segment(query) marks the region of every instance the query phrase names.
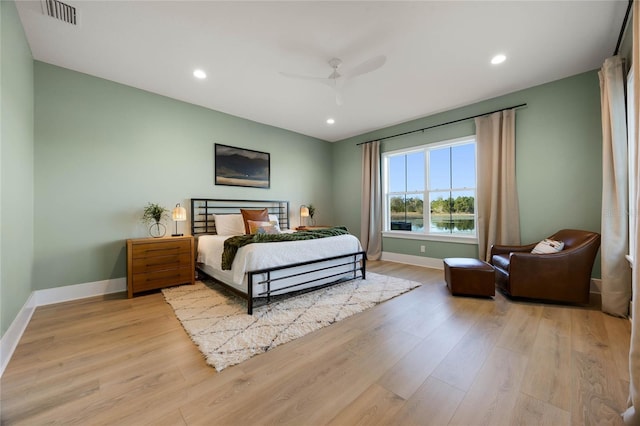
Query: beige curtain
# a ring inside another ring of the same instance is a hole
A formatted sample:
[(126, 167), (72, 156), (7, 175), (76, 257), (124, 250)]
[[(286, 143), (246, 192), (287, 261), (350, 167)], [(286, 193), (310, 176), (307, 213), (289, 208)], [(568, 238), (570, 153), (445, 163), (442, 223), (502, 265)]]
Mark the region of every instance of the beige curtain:
[(367, 254), (368, 259), (376, 260), (380, 259), (382, 252), (382, 201), (380, 167), (380, 141), (363, 144), (362, 157), (362, 188), (361, 211), (361, 243)]
[(615, 56), (605, 60), (604, 64), (599, 73), (601, 96), (601, 104), (603, 143), (603, 177), (601, 231), (601, 284), (602, 310), (609, 314), (620, 317), (626, 317), (631, 296), (631, 274), (628, 261), (625, 257), (628, 252), (628, 171), (625, 87), (623, 64), (622, 58)]
[[(640, 261), (637, 248), (632, 261), (632, 303), (631, 335), (629, 361), (630, 383), (629, 408), (623, 414), (624, 422), (628, 425), (640, 425), (640, 312), (639, 308), (640, 302)], [(637, 153), (632, 160), (635, 165), (634, 179), (635, 189), (634, 200), (631, 211), (640, 212), (640, 177), (638, 173), (640, 169), (640, 162), (638, 157), (640, 116), (640, 3), (636, 0), (633, 4), (633, 41), (632, 48), (634, 99), (633, 109), (632, 113), (635, 119), (634, 133), (632, 139)], [(634, 214), (635, 232), (631, 237), (635, 242), (635, 247), (640, 247), (640, 224), (638, 214)]]
[(515, 168), (515, 108), (480, 117), (475, 119), (476, 129), (477, 152), (478, 170), (477, 191), (479, 258), (489, 261), (491, 245), (496, 244), (520, 245), (520, 233), (519, 214)]

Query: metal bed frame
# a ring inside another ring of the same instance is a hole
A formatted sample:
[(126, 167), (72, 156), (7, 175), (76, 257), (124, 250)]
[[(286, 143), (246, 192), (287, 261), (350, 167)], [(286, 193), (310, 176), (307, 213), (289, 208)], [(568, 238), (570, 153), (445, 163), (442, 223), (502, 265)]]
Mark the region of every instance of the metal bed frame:
[[(250, 316), (253, 312), (255, 298), (266, 298), (266, 303), (270, 303), (273, 291), (279, 294), (283, 290), (301, 292), (309, 291), (360, 278), (366, 279), (366, 254), (363, 250), (357, 252), (320, 259), (247, 272), (247, 293), (242, 292), (216, 279), (216, 281), (247, 301), (247, 311)], [(289, 229), (289, 201), (254, 200), (213, 199), (193, 198), (191, 202), (191, 233), (196, 239), (199, 235), (216, 234), (214, 215), (219, 214), (239, 214), (241, 209), (260, 209), (267, 208), (268, 212), (277, 216), (281, 229)], [(322, 271), (327, 271), (328, 275), (318, 278), (271, 290), (271, 283), (291, 278), (301, 277), (307, 274)], [(337, 278), (334, 281), (303, 289), (295, 290), (301, 286), (328, 278)], [(347, 278), (344, 271), (335, 273), (331, 271), (351, 264), (351, 277)], [(312, 269), (302, 272), (290, 272), (289, 269), (311, 265), (315, 265)], [(254, 284), (264, 284), (267, 290), (253, 295)], [(344, 262), (328, 266), (322, 263), (329, 261), (340, 261), (342, 258)], [(285, 273), (276, 277), (272, 277), (272, 273), (277, 271)], [(202, 269), (197, 266), (198, 272), (208, 276)], [(259, 278), (266, 275), (264, 279)]]

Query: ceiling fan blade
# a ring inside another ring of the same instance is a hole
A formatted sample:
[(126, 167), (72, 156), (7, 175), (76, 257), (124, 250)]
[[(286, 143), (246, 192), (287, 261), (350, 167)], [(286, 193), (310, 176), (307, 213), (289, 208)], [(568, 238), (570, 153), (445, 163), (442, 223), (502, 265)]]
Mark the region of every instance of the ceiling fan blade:
[(386, 60), (386, 55), (381, 55), (365, 61), (355, 67), (348, 73), (348, 77), (351, 78), (364, 74), (371, 72), (381, 67), (385, 64)]
[(337, 78), (328, 78), (314, 77), (295, 74), (288, 73), (284, 72), (280, 72), (281, 75), (291, 78), (309, 80), (318, 82), (329, 87), (334, 90), (335, 94), (335, 101), (337, 106), (342, 106), (343, 100), (341, 91), (344, 84), (344, 78), (339, 77)]
[(321, 83), (337, 91), (341, 91), (345, 83), (345, 79), (343, 76), (336, 78), (319, 79)]
[(345, 78), (338, 78), (330, 80), (325, 83), (334, 90), (335, 96), (335, 101), (337, 106), (343, 106), (343, 95), (342, 95), (346, 82)]
[(330, 80), (325, 77), (317, 77), (302, 75), (284, 72), (279, 72), (281, 75), (290, 78), (318, 81), (323, 81)]
[(339, 59), (334, 57), (328, 63), (334, 71), (327, 77), (316, 77), (285, 72), (279, 72), (282, 76), (290, 78), (315, 81), (328, 86), (334, 90), (336, 106), (343, 106), (343, 90), (345, 86), (349, 84), (349, 80), (354, 77), (374, 71), (383, 66), (386, 61), (386, 55), (379, 55), (363, 62), (358, 65), (345, 74), (338, 73), (338, 70), (343, 62)]

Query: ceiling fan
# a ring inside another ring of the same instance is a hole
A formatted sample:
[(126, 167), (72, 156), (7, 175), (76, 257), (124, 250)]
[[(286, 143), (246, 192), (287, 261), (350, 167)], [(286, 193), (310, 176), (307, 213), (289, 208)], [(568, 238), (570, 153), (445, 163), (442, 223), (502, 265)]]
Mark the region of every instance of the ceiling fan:
[(385, 64), (387, 56), (379, 55), (363, 62), (351, 69), (342, 73), (339, 70), (343, 63), (341, 59), (335, 57), (330, 59), (328, 63), (332, 70), (328, 77), (319, 77), (295, 74), (284, 72), (279, 73), (286, 77), (300, 79), (315, 81), (325, 84), (335, 90), (336, 98), (336, 105), (343, 105), (342, 90), (346, 82), (358, 76), (377, 70)]

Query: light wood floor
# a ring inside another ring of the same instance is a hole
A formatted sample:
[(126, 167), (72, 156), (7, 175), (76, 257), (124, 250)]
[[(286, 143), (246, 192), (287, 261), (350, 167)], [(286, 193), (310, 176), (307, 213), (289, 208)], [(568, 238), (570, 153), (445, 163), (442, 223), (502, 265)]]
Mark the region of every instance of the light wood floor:
[(289, 343), (218, 373), (206, 364), (159, 293), (128, 299), (123, 294), (38, 308), (1, 380), (1, 424), (63, 424), (244, 425), (284, 423), (294, 425), (412, 424), (429, 425), (551, 425), (622, 424), (618, 414), (624, 410), (628, 391), (628, 361), (629, 322), (602, 314), (596, 309), (512, 302), (497, 294), (495, 300), (452, 297), (447, 291), (441, 271), (386, 262), (371, 262), (369, 270), (424, 282), (422, 287), (353, 317)]

